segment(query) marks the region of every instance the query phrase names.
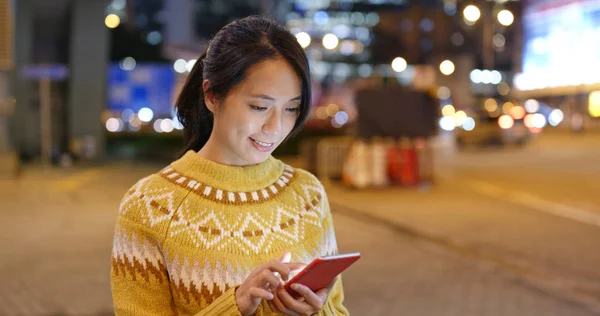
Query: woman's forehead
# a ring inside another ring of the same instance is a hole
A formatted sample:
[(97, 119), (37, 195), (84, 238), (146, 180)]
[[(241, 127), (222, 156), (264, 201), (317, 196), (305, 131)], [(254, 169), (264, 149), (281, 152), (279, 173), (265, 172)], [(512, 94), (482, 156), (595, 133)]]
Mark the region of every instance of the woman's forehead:
[(248, 97), (259, 96), (267, 96), (272, 98), (289, 100), (296, 97), (301, 94), (301, 84), (298, 76), (290, 65), (285, 60), (277, 59), (262, 62), (249, 68), (247, 72), (245, 80), (240, 85), (240, 93)]

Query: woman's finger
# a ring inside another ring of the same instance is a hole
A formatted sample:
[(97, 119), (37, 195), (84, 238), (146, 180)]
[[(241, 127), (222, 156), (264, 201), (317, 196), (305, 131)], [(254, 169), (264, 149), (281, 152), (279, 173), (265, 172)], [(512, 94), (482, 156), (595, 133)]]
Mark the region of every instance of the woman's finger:
[(278, 313), (280, 313), (286, 315), (300, 315), (300, 314), (293, 311), (288, 308), (282, 301), (278, 294), (276, 292), (276, 294), (271, 302), (274, 306)]
[(267, 269), (265, 269), (255, 276), (253, 283), (256, 287), (263, 288), (264, 288), (267, 283), (270, 286), (268, 287), (272, 292), (276, 291), (280, 284), (280, 279), (271, 271)]
[(290, 270), (287, 263), (284, 263), (279, 260), (275, 259), (271, 259), (268, 263), (265, 264), (265, 268), (278, 273), (284, 280), (288, 277)]
[(322, 308), (324, 302), (327, 296), (326, 295), (324, 299), (315, 293), (309, 288), (301, 284), (296, 283), (291, 285), (291, 288), (299, 294), (304, 298), (305, 302), (311, 306), (318, 311)]
[(274, 298), (274, 294), (264, 289), (259, 288), (255, 287), (252, 287), (248, 292), (252, 298), (257, 298), (268, 300), (272, 300)]
[(277, 292), (276, 298), (280, 300), (284, 304), (286, 308), (302, 315), (309, 315), (314, 313), (320, 310), (315, 308), (308, 303), (297, 300), (290, 295), (284, 288), (280, 288)]

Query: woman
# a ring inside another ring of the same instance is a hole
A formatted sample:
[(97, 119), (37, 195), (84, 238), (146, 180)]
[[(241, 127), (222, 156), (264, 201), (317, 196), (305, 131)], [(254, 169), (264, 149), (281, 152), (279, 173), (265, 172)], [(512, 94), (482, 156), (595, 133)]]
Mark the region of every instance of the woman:
[(324, 189), (317, 179), (308, 172), (285, 165), (271, 156), (272, 151), (288, 137), (297, 132), (308, 116), (311, 97), (309, 67), (305, 53), (292, 34), (274, 21), (261, 17), (250, 17), (228, 24), (216, 34), (205, 54), (196, 62), (176, 103), (179, 118), (183, 125), (186, 144), (183, 156), (158, 173), (141, 180), (128, 191), (122, 201), (115, 231), (111, 277), (112, 292), (117, 315), (312, 315), (345, 315), (341, 280), (334, 281), (327, 288), (314, 292), (299, 283), (294, 289), (303, 296), (295, 300), (282, 287), (291, 270), (300, 268), (315, 257), (335, 254), (337, 249), (332, 219)]

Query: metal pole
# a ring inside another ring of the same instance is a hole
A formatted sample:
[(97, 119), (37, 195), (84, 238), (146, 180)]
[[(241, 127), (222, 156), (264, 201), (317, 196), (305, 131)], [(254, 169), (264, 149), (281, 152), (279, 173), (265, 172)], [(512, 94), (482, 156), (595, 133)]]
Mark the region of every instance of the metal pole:
[(494, 53), (492, 44), (493, 40), (494, 24), (495, 26), (493, 9), (488, 6), (490, 5), (483, 4), (482, 13), (483, 27), (482, 56), (484, 69), (492, 70), (494, 66)]
[(50, 81), (47, 77), (40, 80), (40, 129), (41, 133), (40, 137), (41, 145), (41, 154), (42, 164), (47, 166), (51, 164), (52, 137), (51, 120), (52, 120), (51, 113), (51, 90)]

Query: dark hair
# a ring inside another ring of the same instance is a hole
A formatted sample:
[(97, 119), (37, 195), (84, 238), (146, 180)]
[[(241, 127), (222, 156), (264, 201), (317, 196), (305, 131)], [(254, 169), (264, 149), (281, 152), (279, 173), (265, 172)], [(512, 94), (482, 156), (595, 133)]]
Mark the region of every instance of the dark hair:
[(262, 61), (269, 59), (284, 58), (292, 67), (300, 79), (302, 87), (300, 113), (290, 136), (298, 132), (309, 114), (311, 95), (311, 87), (309, 65), (304, 50), (297, 41), (294, 35), (281, 25), (269, 18), (260, 16), (251, 16), (233, 22), (223, 27), (210, 42), (208, 50), (197, 60), (188, 77), (176, 102), (177, 116), (184, 128), (185, 145), (183, 153), (192, 150), (198, 151), (205, 145), (209, 138), (213, 127), (213, 117), (205, 103), (202, 85), (205, 78), (210, 81), (210, 91), (218, 98), (224, 98), (233, 87), (244, 80), (248, 68)]

